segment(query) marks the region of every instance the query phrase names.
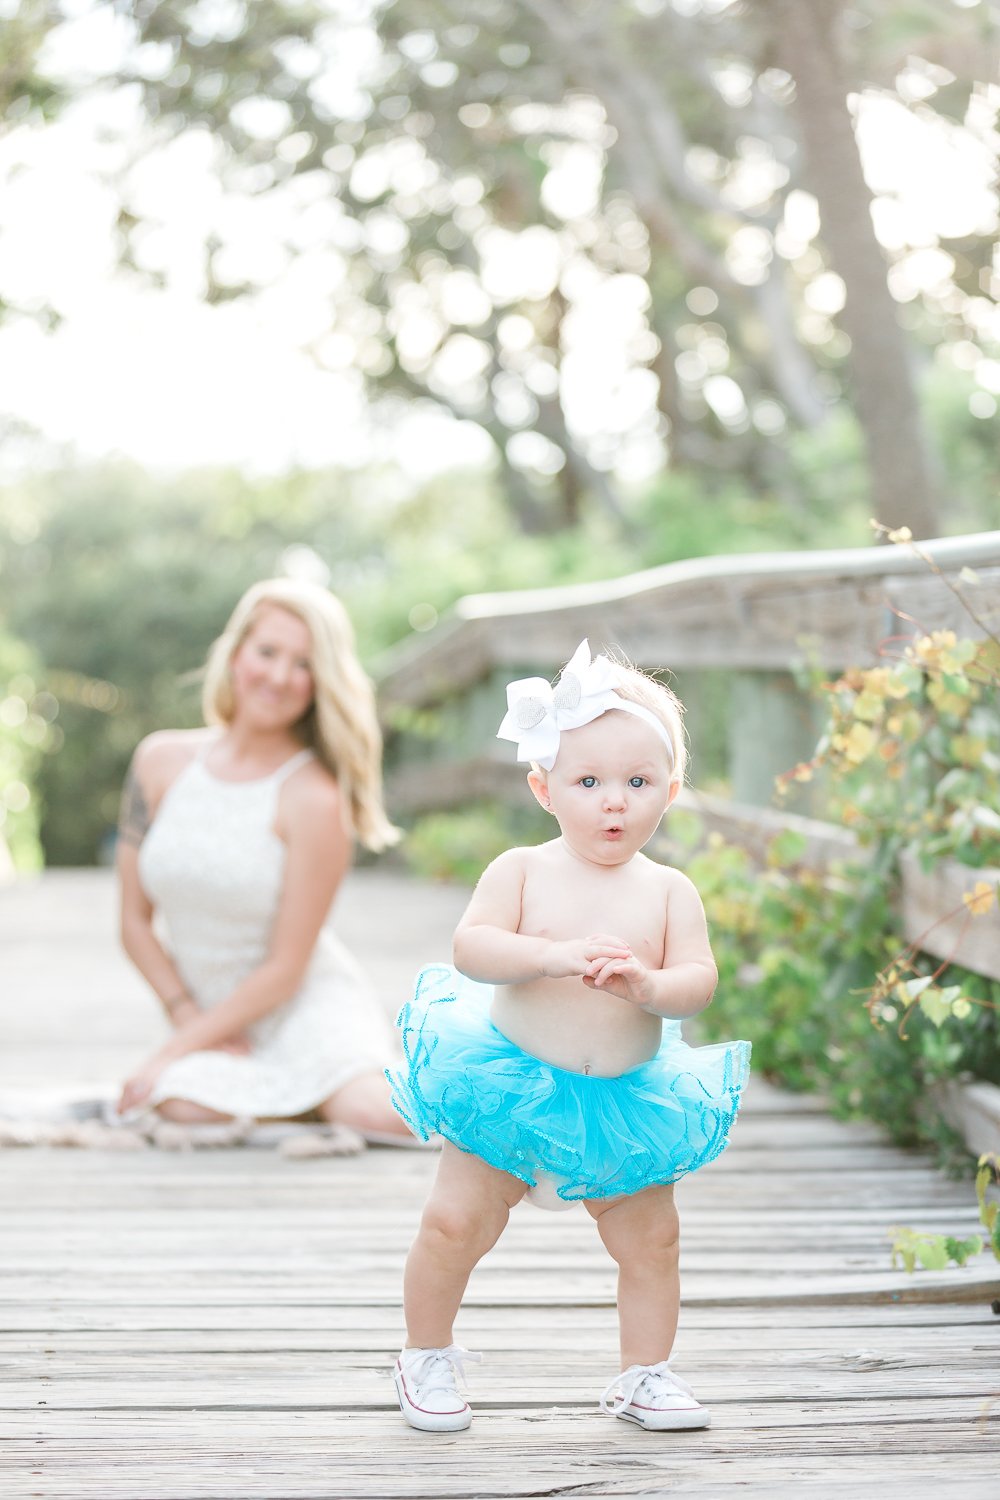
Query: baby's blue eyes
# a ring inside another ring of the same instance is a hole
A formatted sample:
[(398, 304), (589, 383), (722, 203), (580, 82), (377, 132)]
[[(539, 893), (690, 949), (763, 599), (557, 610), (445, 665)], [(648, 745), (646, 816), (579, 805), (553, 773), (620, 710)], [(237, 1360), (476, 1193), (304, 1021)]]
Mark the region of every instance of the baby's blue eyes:
[[(589, 789), (597, 786), (597, 778), (593, 776), (585, 776), (580, 779), (579, 785)], [(633, 788), (638, 789), (645, 785), (647, 779), (642, 776), (634, 776), (629, 779), (628, 785)]]

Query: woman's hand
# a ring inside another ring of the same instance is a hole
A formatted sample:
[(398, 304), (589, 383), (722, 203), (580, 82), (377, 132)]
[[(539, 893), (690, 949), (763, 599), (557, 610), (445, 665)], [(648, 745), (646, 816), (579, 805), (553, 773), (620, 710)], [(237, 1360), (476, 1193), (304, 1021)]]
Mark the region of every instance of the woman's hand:
[[(164, 1049), (156, 1054), (138, 1069), (124, 1084), (117, 1108), (120, 1115), (140, 1107), (147, 1102), (160, 1076), (169, 1063), (186, 1054), (178, 1049), (175, 1039)], [(245, 1035), (239, 1035), (216, 1044), (210, 1049), (236, 1056), (247, 1056), (253, 1052), (252, 1044)], [(196, 1014), (202, 1014), (195, 1008)]]
[(237, 1036), (228, 1040), (217, 1043), (211, 1048), (206, 1050), (214, 1050), (236, 1056), (246, 1056), (251, 1054), (253, 1050), (251, 1043), (245, 1036)]
[[(187, 999), (170, 1008), (168, 1015), (175, 1032), (180, 1033), (187, 1024), (201, 1017), (203, 1012), (194, 1000)], [(253, 1051), (252, 1045), (245, 1034), (240, 1034), (218, 1041), (206, 1050), (216, 1050), (238, 1056), (245, 1056)]]
[(147, 1102), (168, 1060), (157, 1054), (140, 1067), (124, 1084), (117, 1108), (119, 1115), (123, 1115), (140, 1107)]

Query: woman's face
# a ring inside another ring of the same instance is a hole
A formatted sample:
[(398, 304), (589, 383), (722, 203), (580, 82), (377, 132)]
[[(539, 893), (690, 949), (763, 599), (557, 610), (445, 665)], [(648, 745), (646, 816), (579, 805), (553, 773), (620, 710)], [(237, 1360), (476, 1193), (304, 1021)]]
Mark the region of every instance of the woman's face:
[(249, 631), (232, 658), (231, 669), (236, 718), (258, 729), (284, 729), (293, 726), (312, 705), (314, 689), (311, 661), (312, 642), (308, 628), (300, 618), (278, 605), (267, 604), (260, 608)]

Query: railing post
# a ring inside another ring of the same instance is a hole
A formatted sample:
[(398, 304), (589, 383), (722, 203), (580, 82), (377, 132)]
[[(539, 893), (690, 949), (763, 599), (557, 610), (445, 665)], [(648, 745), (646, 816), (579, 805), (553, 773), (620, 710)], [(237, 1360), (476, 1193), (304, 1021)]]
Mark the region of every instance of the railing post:
[[(820, 707), (804, 693), (790, 673), (777, 671), (748, 671), (734, 674), (731, 691), (727, 726), (729, 771), (734, 801), (763, 807), (774, 803), (774, 777), (800, 762), (811, 758), (820, 734)], [(811, 798), (796, 798), (798, 811), (808, 811)]]

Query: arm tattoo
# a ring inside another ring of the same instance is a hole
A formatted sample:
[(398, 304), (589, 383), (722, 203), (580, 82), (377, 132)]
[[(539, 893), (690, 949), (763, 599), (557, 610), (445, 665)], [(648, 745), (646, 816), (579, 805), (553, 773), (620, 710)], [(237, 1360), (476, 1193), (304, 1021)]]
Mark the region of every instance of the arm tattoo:
[(119, 817), (118, 836), (123, 843), (139, 848), (152, 821), (146, 800), (133, 763), (130, 767), (122, 794)]

